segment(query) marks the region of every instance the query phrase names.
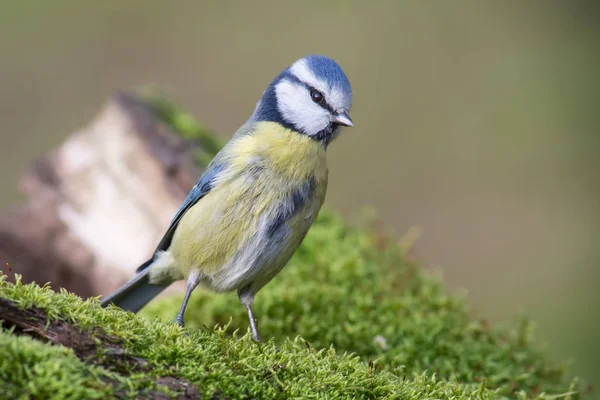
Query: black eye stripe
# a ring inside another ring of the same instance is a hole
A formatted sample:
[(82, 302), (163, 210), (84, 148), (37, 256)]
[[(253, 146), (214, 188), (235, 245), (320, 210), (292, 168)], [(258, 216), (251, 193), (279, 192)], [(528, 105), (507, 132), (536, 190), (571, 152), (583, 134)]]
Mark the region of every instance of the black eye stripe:
[(333, 109), (327, 102), (326, 96), (320, 91), (317, 89), (303, 82), (299, 81), (299, 82), (309, 90), (309, 95), (313, 90), (322, 94), (323, 98), (324, 99), (320, 102), (315, 104), (319, 104), (322, 108), (326, 109), (332, 113), (334, 113)]
[[(286, 77), (289, 81), (294, 83), (299, 84), (306, 88), (309, 92), (309, 95), (311, 90), (318, 90), (302, 81), (292, 74), (290, 74), (290, 75)], [(315, 103), (321, 106), (323, 108), (331, 112), (331, 113), (335, 113), (335, 111), (327, 102), (325, 95), (321, 92), (323, 94), (324, 100), (320, 103)]]

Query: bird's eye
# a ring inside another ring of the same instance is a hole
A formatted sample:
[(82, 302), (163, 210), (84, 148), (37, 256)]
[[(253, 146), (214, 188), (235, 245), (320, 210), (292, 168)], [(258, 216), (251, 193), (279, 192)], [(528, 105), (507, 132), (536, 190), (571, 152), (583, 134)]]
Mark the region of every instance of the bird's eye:
[(312, 89), (310, 93), (312, 101), (318, 104), (322, 103), (324, 99), (324, 97), (322, 93), (315, 89)]

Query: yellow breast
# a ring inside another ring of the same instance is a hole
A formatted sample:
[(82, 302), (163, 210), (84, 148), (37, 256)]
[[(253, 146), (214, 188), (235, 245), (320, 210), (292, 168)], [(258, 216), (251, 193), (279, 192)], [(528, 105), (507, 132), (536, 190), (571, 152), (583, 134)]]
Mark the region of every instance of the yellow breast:
[(254, 159), (259, 158), (270, 164), (273, 170), (290, 180), (296, 181), (305, 179), (313, 176), (318, 180), (327, 178), (326, 152), (322, 144), (305, 135), (293, 131), (273, 122), (262, 122), (257, 125), (252, 134), (246, 136), (235, 142), (231, 149), (232, 160), (240, 164), (238, 167), (243, 167)]
[(229, 261), (257, 231), (260, 218), (276, 211), (281, 202), (308, 179), (315, 179), (315, 191), (313, 200), (302, 214), (315, 216), (324, 199), (327, 183), (327, 170), (325, 150), (322, 145), (306, 136), (285, 128), (276, 123), (265, 122), (257, 124), (253, 133), (236, 139), (228, 145), (224, 158), (229, 166), (221, 175), (215, 188), (185, 214), (176, 230), (170, 249), (179, 270), (185, 276), (191, 268), (197, 268), (208, 274), (215, 273), (225, 266)]

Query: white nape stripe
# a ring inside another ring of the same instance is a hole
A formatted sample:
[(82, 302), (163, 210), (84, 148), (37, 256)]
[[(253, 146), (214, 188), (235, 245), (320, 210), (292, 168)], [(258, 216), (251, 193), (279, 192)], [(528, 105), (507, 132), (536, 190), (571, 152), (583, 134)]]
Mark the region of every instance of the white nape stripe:
[(290, 69), (291, 73), (302, 82), (324, 93), (328, 92), (328, 85), (324, 82), (316, 77), (309, 67), (305, 59), (300, 59), (293, 64)]

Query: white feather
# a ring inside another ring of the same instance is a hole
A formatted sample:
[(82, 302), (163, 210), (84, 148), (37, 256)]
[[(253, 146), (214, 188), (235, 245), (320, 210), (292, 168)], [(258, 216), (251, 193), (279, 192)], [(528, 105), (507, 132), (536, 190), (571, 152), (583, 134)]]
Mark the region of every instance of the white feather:
[(294, 75), (301, 81), (323, 93), (328, 104), (335, 110), (342, 109), (349, 110), (352, 104), (347, 104), (348, 98), (338, 87), (331, 87), (325, 82), (317, 78), (308, 65), (306, 59), (300, 59), (293, 64), (290, 68), (290, 72)]
[(278, 103), (278, 107), (284, 119), (292, 123), (299, 129), (310, 135), (315, 135), (327, 127), (331, 120), (331, 116), (328, 110), (325, 109), (312, 101), (309, 91), (304, 86), (292, 83), (288, 80), (284, 79), (277, 84), (275, 89)]
[(300, 59), (293, 64), (290, 68), (290, 72), (294, 75), (301, 81), (314, 88), (324, 93), (328, 92), (328, 85), (324, 82), (316, 77), (307, 64), (306, 59)]

